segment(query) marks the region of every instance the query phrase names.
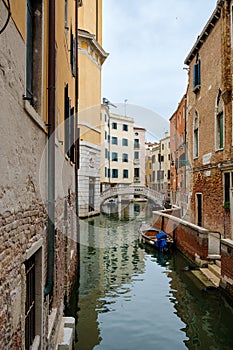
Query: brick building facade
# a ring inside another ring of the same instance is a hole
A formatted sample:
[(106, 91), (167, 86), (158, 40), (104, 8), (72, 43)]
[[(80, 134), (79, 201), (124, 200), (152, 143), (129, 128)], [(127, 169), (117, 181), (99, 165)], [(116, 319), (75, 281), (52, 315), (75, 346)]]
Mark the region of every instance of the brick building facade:
[(190, 192), (192, 193), (190, 206), (191, 210), (191, 221), (196, 224), (221, 233), (222, 237), (226, 237), (231, 238), (231, 234), (225, 225), (228, 223), (228, 210), (226, 210), (230, 200), (229, 174), (232, 170), (232, 127), (231, 82), (229, 78), (229, 73), (231, 72), (230, 59), (231, 54), (229, 49), (230, 41), (230, 12), (229, 1), (218, 1), (216, 8), (185, 61), (189, 68), (189, 80), (187, 92), (187, 107), (188, 111), (187, 120), (187, 131), (188, 159), (191, 165), (192, 170), (190, 178)]
[(232, 122), (232, 18), (233, 1), (218, 0), (214, 11), (184, 62), (188, 67), (187, 110), (187, 136), (188, 160), (191, 166), (189, 186), (189, 191), (191, 195), (190, 208), (190, 219), (192, 223), (205, 228), (210, 231), (220, 232), (221, 236), (221, 258), (222, 262), (221, 275), (221, 285), (233, 295), (233, 261), (232, 252), (233, 246), (232, 242), (233, 234), (233, 198), (232, 194), (233, 180), (233, 166), (232, 147), (233, 143)]

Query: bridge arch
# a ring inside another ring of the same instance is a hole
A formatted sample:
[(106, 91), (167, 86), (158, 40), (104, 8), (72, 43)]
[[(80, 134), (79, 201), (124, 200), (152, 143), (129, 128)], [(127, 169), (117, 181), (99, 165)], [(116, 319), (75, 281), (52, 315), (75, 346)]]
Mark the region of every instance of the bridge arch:
[(162, 206), (164, 202), (164, 194), (161, 193), (150, 188), (144, 186), (140, 186), (128, 185), (130, 186), (118, 187), (113, 187), (108, 189), (101, 193), (100, 198), (100, 205), (104, 205), (103, 204), (106, 200), (111, 198), (114, 197), (124, 195), (141, 195), (153, 201)]

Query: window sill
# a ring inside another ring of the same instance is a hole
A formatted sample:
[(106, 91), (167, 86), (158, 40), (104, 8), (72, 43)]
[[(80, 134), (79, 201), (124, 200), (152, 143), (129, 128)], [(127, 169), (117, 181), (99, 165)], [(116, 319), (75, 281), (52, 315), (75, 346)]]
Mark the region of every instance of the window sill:
[(193, 88), (193, 91), (196, 95), (199, 91), (200, 93), (201, 85), (197, 85)]
[(223, 148), (219, 148), (215, 150), (216, 153), (219, 152), (223, 151), (225, 149)]
[(27, 113), (34, 122), (45, 132), (46, 132), (45, 128), (45, 124), (39, 115), (32, 106), (29, 101), (25, 100), (24, 103), (24, 108)]

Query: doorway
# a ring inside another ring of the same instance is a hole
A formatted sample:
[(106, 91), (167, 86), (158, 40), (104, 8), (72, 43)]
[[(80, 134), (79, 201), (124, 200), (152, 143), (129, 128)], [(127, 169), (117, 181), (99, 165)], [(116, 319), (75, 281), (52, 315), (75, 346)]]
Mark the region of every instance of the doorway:
[(197, 211), (196, 220), (198, 226), (202, 226), (203, 225), (202, 218), (202, 195), (201, 193), (197, 193), (196, 196), (196, 204), (197, 202), (196, 207)]
[(91, 212), (95, 210), (94, 208), (95, 200), (95, 178), (93, 177), (89, 177), (89, 212)]

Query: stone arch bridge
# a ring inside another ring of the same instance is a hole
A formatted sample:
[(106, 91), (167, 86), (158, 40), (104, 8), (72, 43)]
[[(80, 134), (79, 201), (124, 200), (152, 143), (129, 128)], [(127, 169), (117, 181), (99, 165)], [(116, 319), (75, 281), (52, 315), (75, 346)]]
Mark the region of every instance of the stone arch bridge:
[(152, 189), (144, 186), (140, 186), (130, 185), (126, 187), (113, 187), (106, 190), (101, 193), (100, 198), (100, 205), (102, 205), (106, 200), (111, 198), (114, 197), (124, 195), (140, 195), (145, 197), (162, 206), (164, 201), (164, 194), (163, 194)]

